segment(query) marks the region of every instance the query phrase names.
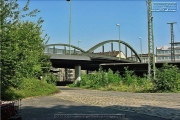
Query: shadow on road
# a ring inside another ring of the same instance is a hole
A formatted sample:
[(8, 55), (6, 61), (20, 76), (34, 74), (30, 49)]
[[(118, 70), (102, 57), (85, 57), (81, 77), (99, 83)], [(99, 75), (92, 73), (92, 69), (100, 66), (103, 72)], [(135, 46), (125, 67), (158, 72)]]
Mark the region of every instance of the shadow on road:
[(56, 86), (66, 86), (73, 83), (73, 81), (57, 81), (56, 84)]
[[(42, 107), (30, 106), (22, 107), (21, 113), (24, 120), (68, 120), (168, 120), (168, 119), (152, 116), (144, 114), (138, 113), (138, 110), (133, 112), (127, 111), (135, 108), (131, 107), (128, 107), (128, 109), (124, 109), (126, 108), (122, 106), (114, 106), (102, 107), (96, 106), (76, 105), (54, 105), (54, 106), (47, 108), (46, 106)], [(179, 111), (178, 109), (174, 109), (166, 108), (156, 107), (156, 109), (164, 109), (166, 111)], [(144, 109), (146, 110), (151, 109), (155, 109), (153, 106), (143, 106), (139, 109)]]

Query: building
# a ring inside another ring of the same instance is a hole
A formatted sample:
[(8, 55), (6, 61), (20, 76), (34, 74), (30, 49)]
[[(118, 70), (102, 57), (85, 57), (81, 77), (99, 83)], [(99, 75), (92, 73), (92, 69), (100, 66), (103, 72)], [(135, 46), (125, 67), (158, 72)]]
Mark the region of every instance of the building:
[[(157, 62), (171, 62), (171, 46), (164, 46), (160, 47), (157, 47), (156, 50)], [(174, 48), (175, 62), (180, 62), (180, 42), (174, 42)]]
[(120, 55), (120, 58), (126, 59), (126, 55), (121, 51), (120, 52), (118, 51), (111, 51), (107, 52), (98, 52), (93, 54), (107, 55), (105, 56), (118, 57), (118, 59)]
[[(143, 55), (139, 54), (137, 55), (141, 58), (141, 62), (144, 63), (148, 63), (148, 54), (141, 54)], [(137, 61), (137, 57), (136, 59), (135, 55), (130, 56), (132, 57), (128, 57), (128, 59), (135, 61)], [(155, 54), (155, 63), (157, 61), (156, 56)]]
[[(161, 47), (157, 47), (156, 49), (155, 62), (171, 62), (171, 46), (163, 46)], [(174, 42), (174, 50), (175, 54), (174, 52), (175, 58), (175, 62), (180, 62), (180, 42)], [(138, 54), (140, 57), (142, 61), (142, 63), (148, 63), (148, 54), (142, 54), (142, 56), (141, 58), (141, 54)], [(135, 56), (133, 54), (132, 56), (127, 59), (133, 60), (136, 60)]]

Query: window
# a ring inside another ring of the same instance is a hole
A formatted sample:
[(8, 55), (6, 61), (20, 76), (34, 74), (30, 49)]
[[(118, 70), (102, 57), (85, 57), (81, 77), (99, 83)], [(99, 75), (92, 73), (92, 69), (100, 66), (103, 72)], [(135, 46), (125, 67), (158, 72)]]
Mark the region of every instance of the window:
[(180, 53), (180, 50), (175, 50), (175, 53)]
[(161, 60), (161, 57), (158, 57), (158, 60)]
[(180, 57), (180, 56), (175, 56), (175, 59), (179, 59)]

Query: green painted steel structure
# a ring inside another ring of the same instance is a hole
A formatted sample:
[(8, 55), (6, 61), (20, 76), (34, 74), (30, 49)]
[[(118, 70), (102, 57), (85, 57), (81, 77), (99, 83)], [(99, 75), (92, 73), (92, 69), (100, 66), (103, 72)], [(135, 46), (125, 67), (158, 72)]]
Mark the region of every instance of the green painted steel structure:
[[(140, 63), (141, 61), (141, 60), (139, 56), (135, 50), (127, 43), (123, 41), (119, 40), (108, 40), (104, 41), (100, 43), (97, 44), (88, 50), (86, 51), (78, 47), (71, 45), (71, 46), (68, 44), (48, 44), (44, 47), (53, 47), (55, 49), (56, 46), (61, 46), (74, 48), (74, 50), (76, 50), (80, 51), (82, 55), (93, 56), (96, 54), (92, 52), (100, 47), (103, 47), (103, 51), (104, 50), (104, 46), (105, 44), (109, 44), (110, 42), (111, 46), (111, 50), (113, 51), (113, 43), (117, 43), (118, 45), (122, 44), (125, 45), (126, 49), (126, 52), (128, 47), (132, 52), (133, 52), (135, 56), (139, 61)], [(104, 55), (104, 58), (106, 58), (104, 54), (103, 56), (102, 54), (102, 58)], [(69, 53), (68, 51), (67, 54)]]

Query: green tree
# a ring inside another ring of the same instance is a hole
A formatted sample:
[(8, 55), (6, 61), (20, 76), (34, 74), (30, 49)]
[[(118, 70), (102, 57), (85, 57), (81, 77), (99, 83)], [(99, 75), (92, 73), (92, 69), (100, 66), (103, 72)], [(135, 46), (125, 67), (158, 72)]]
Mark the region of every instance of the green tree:
[(37, 9), (29, 12), (28, 11), (29, 0), (27, 2), (25, 6), (21, 9), (20, 9), (18, 5), (17, 0), (13, 0), (7, 1), (3, 0), (1, 1), (0, 10), (1, 21), (0, 25), (1, 31), (0, 29), (0, 34), (1, 40), (0, 38), (1, 46), (1, 58), (0, 56), (1, 64), (1, 86), (5, 89), (9, 87), (9, 86), (18, 87), (18, 85), (22, 82), (23, 78), (30, 78), (37, 77), (45, 72), (48, 72), (48, 69), (51, 65), (49, 60), (47, 56), (45, 56), (43, 52), (44, 50), (44, 44), (46, 44), (46, 34), (44, 38), (42, 38), (42, 30), (41, 25), (43, 21), (41, 18), (35, 23), (28, 21), (24, 21), (21, 19), (28, 16), (33, 17), (39, 12)]

